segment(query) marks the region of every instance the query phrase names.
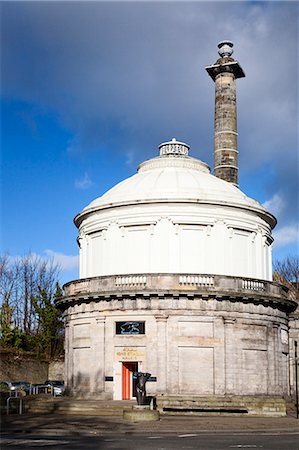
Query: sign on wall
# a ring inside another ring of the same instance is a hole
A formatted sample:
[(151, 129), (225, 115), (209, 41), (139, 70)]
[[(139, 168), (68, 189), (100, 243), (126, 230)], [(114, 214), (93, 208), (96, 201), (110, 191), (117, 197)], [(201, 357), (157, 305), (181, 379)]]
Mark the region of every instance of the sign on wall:
[(136, 335), (145, 334), (145, 322), (126, 321), (128, 322), (116, 322), (116, 334), (119, 335)]
[(122, 361), (143, 361), (145, 357), (145, 348), (143, 347), (116, 347), (115, 350), (115, 355), (117, 360)]

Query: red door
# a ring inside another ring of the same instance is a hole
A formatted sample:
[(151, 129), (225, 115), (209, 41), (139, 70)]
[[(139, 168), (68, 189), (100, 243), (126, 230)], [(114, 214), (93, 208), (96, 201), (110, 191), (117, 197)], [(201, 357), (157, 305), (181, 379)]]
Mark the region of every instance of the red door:
[(125, 400), (130, 400), (132, 397), (134, 393), (133, 380), (133, 372), (138, 371), (138, 362), (123, 362), (122, 365), (122, 399)]

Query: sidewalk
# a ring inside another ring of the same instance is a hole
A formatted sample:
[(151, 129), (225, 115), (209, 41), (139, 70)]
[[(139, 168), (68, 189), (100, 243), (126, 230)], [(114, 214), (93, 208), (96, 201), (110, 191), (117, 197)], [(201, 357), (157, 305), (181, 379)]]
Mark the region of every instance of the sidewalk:
[(22, 415), (17, 415), (3, 416), (2, 421), (1, 434), (27, 434), (54, 436), (99, 436), (110, 435), (114, 433), (133, 434), (139, 434), (148, 435), (152, 433), (168, 433), (172, 434), (187, 433), (229, 433), (234, 434), (243, 433), (265, 433), (269, 432), (280, 433), (299, 433), (299, 420), (297, 420), (295, 415), (279, 418), (237, 417), (167, 416), (162, 415), (160, 421), (152, 422), (133, 423), (124, 421), (119, 417), (107, 417), (77, 416), (51, 414), (41, 415), (26, 414)]

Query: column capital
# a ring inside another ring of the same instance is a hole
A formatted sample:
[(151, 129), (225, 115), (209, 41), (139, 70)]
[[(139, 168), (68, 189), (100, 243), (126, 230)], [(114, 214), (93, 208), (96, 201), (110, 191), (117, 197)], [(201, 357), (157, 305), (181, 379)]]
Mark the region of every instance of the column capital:
[(228, 324), (229, 326), (229, 324), (234, 325), (236, 322), (236, 318), (228, 317), (223, 317), (223, 320), (224, 324)]
[(158, 314), (154, 316), (157, 322), (167, 322), (167, 320), (169, 316), (167, 315), (162, 314)]
[(96, 323), (100, 325), (101, 324), (105, 324), (106, 316), (98, 316), (100, 317), (96, 317)]

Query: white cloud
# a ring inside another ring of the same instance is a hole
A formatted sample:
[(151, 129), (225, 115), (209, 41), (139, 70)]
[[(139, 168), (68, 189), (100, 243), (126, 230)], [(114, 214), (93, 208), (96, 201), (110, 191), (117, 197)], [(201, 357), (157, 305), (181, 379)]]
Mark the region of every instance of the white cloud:
[(75, 187), (78, 189), (85, 190), (92, 186), (93, 184), (93, 183), (89, 176), (87, 172), (85, 172), (83, 177), (75, 180)]
[(134, 159), (134, 151), (132, 150), (130, 150), (126, 152), (126, 158), (125, 163), (126, 165), (131, 167), (133, 165)]
[(77, 270), (79, 266), (79, 256), (70, 255), (66, 255), (62, 253), (53, 251), (53, 250), (48, 249), (44, 252), (47, 256), (54, 264), (58, 264), (60, 268), (64, 271)]
[(45, 254), (41, 255), (33, 252), (29, 252), (28, 254), (22, 255), (13, 255), (15, 256), (8, 255), (9, 262), (12, 264), (25, 258), (27, 258), (33, 262), (37, 260), (49, 262), (53, 263), (58, 265), (60, 270), (65, 271), (78, 270), (79, 266), (79, 255), (66, 255), (62, 253), (53, 251), (53, 250), (48, 249), (43, 252)]
[(299, 224), (291, 224), (293, 225), (288, 225), (281, 228), (274, 232), (274, 243), (275, 247), (283, 247), (292, 244), (296, 245), (298, 248), (299, 240)]
[(276, 216), (280, 216), (279, 215), (283, 210), (285, 207), (285, 202), (281, 195), (277, 194), (274, 194), (272, 198), (263, 203), (264, 208)]

